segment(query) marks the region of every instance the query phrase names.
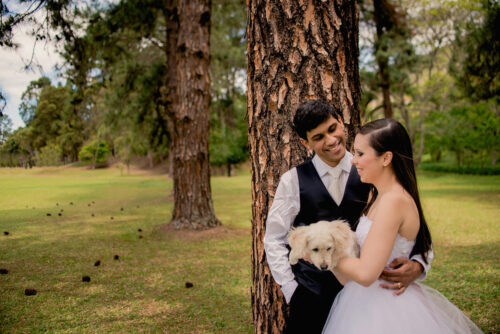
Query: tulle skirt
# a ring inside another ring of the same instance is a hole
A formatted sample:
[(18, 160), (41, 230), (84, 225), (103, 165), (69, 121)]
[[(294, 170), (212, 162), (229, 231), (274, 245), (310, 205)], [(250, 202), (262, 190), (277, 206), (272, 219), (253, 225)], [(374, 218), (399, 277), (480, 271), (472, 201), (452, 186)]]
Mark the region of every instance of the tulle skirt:
[(389, 290), (379, 287), (380, 280), (368, 287), (364, 287), (351, 281), (343, 289), (338, 295), (335, 300), (322, 333), (330, 334), (367, 333), (396, 334), (407, 333), (426, 334), (433, 333), (437, 334), (446, 333), (482, 333), (480, 329), (455, 306), (436, 290), (422, 284), (415, 283), (409, 286), (403, 294), (398, 296), (391, 295), (394, 290)]

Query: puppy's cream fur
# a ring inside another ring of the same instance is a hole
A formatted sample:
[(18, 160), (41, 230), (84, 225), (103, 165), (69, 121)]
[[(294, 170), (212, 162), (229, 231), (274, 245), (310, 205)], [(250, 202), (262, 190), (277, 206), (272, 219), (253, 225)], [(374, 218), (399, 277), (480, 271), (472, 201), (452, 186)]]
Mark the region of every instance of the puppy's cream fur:
[(340, 220), (322, 221), (306, 226), (302, 226), (292, 229), (288, 235), (288, 239), (291, 250), (289, 256), (290, 264), (296, 264), (299, 259), (308, 258), (319, 270), (332, 270), (337, 264), (340, 259), (344, 257), (358, 257), (359, 253), (359, 247), (357, 243), (356, 236), (347, 222)]

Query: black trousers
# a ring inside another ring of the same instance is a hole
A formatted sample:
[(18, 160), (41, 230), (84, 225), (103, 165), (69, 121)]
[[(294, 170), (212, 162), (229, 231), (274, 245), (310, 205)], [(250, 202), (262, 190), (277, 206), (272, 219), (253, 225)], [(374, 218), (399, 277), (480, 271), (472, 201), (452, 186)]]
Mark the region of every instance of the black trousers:
[(285, 334), (310, 334), (321, 333), (330, 311), (335, 296), (319, 296), (299, 284), (290, 301), (290, 311), (289, 316), (286, 322)]

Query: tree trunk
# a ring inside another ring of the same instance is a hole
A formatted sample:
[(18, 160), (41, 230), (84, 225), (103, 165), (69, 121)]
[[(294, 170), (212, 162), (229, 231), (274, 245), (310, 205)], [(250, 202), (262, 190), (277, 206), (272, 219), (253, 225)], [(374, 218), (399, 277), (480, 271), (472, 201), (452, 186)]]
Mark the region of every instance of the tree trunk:
[(249, 139), (252, 179), (253, 218), (252, 223), (253, 252), (252, 257), (252, 304), (255, 333), (280, 333), (284, 325), (287, 308), (278, 285), (274, 282), (267, 264), (263, 244), (267, 214), (281, 175), (304, 160), (307, 154), (290, 126), (293, 116), (300, 103), (308, 99), (324, 99), (342, 110), (348, 133), (348, 145), (352, 144), (355, 129), (359, 127), (359, 112), (360, 88), (358, 66), (358, 16), (355, 1), (345, 0), (327, 1), (305, 0), (297, 1), (285, 0), (281, 1), (247, 0), (248, 8), (247, 34), (248, 38), (248, 61), (247, 110), (249, 126)]
[[(415, 160), (414, 158), (415, 164), (416, 167), (421, 161), (424, 152), (425, 142), (425, 112), (423, 108), (421, 108), (419, 116), (420, 136), (419, 147), (417, 152), (416, 150)], [(439, 111), (439, 108), (435, 109)]]
[(385, 32), (390, 28), (386, 26), (390, 21), (385, 14), (384, 8), (385, 1), (378, 0), (374, 0), (374, 17), (376, 25), (377, 39), (375, 45), (375, 49), (376, 58), (380, 80), (380, 85), (383, 97), (384, 117), (389, 118), (393, 118), (392, 103), (391, 105), (390, 79), (388, 61), (386, 54), (387, 52), (387, 47), (383, 40)]
[(399, 92), (400, 105), (399, 106), (401, 115), (405, 125), (407, 129), (412, 143), (414, 142), (415, 130), (411, 127), (410, 114), (405, 101), (405, 94), (403, 85), (400, 82), (399, 89), (400, 87)]
[(401, 27), (397, 13), (394, 7), (389, 0), (373, 0), (374, 12), (374, 19), (376, 26), (377, 39), (375, 45), (375, 49), (376, 59), (378, 67), (380, 79), (380, 84), (383, 96), (384, 116), (387, 118), (393, 118), (393, 110), (391, 100), (391, 89), (390, 91), (391, 82), (389, 68), (389, 60), (387, 54), (388, 48), (386, 38), (390, 38), (386, 34), (395, 27)]
[(148, 149), (147, 157), (149, 165), (149, 167), (151, 170), (154, 166), (154, 163), (152, 149), (150, 149), (152, 148)]
[(213, 208), (211, 193), (208, 145), (209, 129), (210, 83), (209, 69), (210, 57), (210, 0), (166, 0), (167, 28), (167, 74), (166, 83), (168, 88), (166, 108), (169, 118), (169, 125), (172, 137), (171, 150), (173, 170), (174, 190), (174, 206), (171, 224), (177, 229), (183, 228), (194, 229), (204, 229), (220, 225), (220, 221), (216, 218)]
[(380, 81), (380, 85), (382, 92), (383, 98), (384, 118), (393, 118), (393, 112), (391, 100), (390, 81), (389, 70), (387, 60), (384, 56), (378, 56), (376, 57), (379, 70)]
[(463, 167), (463, 153), (459, 150), (458, 150), (454, 153), (456, 153), (456, 158), (458, 165), (460, 168)]
[(94, 153), (92, 159), (92, 169), (94, 170), (96, 166), (97, 154), (98, 154), (97, 151), (98, 150), (94, 151)]

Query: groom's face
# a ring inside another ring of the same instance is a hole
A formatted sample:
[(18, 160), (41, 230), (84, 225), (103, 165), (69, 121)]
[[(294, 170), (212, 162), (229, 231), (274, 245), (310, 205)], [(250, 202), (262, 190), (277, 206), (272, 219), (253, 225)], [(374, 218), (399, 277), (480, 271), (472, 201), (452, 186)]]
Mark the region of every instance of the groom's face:
[(346, 136), (343, 122), (332, 116), (329, 118), (315, 128), (307, 132), (307, 140), (301, 138), (300, 140), (304, 146), (310, 150), (314, 151), (325, 163), (332, 167), (336, 167), (345, 154), (345, 150)]

